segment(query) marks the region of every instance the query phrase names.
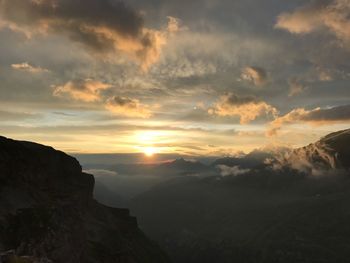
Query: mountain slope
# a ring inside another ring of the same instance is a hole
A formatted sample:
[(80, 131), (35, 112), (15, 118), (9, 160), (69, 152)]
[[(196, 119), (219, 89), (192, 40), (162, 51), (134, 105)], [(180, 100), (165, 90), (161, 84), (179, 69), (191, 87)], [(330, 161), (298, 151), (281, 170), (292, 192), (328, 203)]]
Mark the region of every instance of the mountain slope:
[(72, 157), (48, 147), (33, 143), (14, 141), (0, 136), (0, 252), (12, 250), (12, 253), (2, 253), (0, 262), (35, 262), (40, 259), (40, 262), (75, 263), (83, 262), (88, 263), (102, 262), (111, 263), (123, 262), (128, 263), (144, 263), (167, 262), (167, 258), (159, 248), (145, 237), (142, 232), (138, 229), (136, 219), (130, 216), (128, 210), (106, 207), (93, 200), (94, 177), (82, 172), (80, 164)]
[(268, 158), (274, 157), (272, 156), (274, 155), (270, 152), (261, 150), (255, 150), (241, 157), (228, 157), (220, 158), (214, 161), (211, 165), (211, 166), (215, 167), (219, 165), (223, 165), (231, 167), (238, 166), (241, 168), (250, 168), (248, 169), (254, 168), (267, 166), (263, 162)]
[(335, 153), (338, 164), (342, 167), (346, 168), (350, 168), (350, 149), (349, 144), (350, 146), (350, 129), (345, 130), (332, 133), (330, 134), (321, 139), (322, 144), (323, 143), (333, 150)]
[(310, 174), (317, 175), (321, 175), (327, 172), (333, 172), (340, 169), (350, 169), (350, 129), (345, 130), (332, 133), (322, 138), (318, 141), (307, 146), (294, 150), (289, 154), (279, 159), (280, 166), (289, 167)]
[[(133, 212), (140, 217), (140, 226), (148, 235), (157, 240), (173, 259), (176, 263), (208, 263), (212, 262), (223, 263), (239, 262), (252, 263), (284, 263), (288, 262), (309, 263), (348, 263), (350, 256), (350, 229), (348, 223), (350, 219), (350, 174), (346, 167), (350, 161), (348, 148), (349, 142), (349, 130), (328, 135), (315, 143), (291, 152), (280, 160), (278, 170), (273, 164), (262, 166), (253, 161), (249, 173), (233, 176), (216, 176), (205, 178), (188, 178), (160, 186), (134, 199), (130, 205)], [(221, 159), (228, 165), (239, 165), (236, 159)], [(321, 176), (312, 176), (322, 171), (329, 171)], [(298, 162), (305, 166), (297, 166)], [(150, 209), (156, 212), (150, 214)]]

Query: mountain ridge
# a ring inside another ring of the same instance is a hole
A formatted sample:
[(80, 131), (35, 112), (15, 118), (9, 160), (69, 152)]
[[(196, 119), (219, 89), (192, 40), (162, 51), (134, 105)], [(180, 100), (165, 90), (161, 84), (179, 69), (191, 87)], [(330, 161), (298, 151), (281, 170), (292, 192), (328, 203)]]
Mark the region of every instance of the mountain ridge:
[(60, 151), (57, 151), (50, 147), (30, 142), (12, 140), (5, 137), (0, 137), (0, 251), (11, 251), (11, 253), (2, 253), (0, 262), (16, 262), (20, 260), (28, 260), (24, 262), (38, 262), (95, 263), (99, 262), (114, 263), (122, 262), (139, 263), (168, 262), (167, 256), (152, 241), (148, 240), (138, 228), (136, 218), (131, 216), (128, 209), (120, 209), (108, 207), (100, 204), (93, 199), (94, 180), (93, 176), (82, 172), (82, 168), (76, 159)]
[[(280, 157), (265, 163), (263, 157), (249, 163), (253, 166), (243, 166), (246, 172), (227, 175), (218, 174), (207, 178), (195, 177), (162, 185), (147, 192), (132, 200), (130, 204), (131, 209), (140, 219), (140, 225), (147, 234), (159, 242), (175, 262), (202, 263), (220, 262), (275, 263), (297, 262), (310, 263), (348, 263), (350, 255), (348, 247), (350, 232), (348, 225), (350, 218), (349, 202), (350, 198), (350, 173), (347, 165), (350, 159), (348, 146), (350, 142), (349, 129), (322, 138), (316, 142), (297, 149), (283, 152)], [(249, 160), (244, 160), (244, 156), (240, 159), (222, 159), (227, 164), (236, 167), (242, 163), (247, 165)], [(148, 213), (150, 207), (158, 212), (156, 216)], [(327, 158), (333, 154), (336, 160)]]

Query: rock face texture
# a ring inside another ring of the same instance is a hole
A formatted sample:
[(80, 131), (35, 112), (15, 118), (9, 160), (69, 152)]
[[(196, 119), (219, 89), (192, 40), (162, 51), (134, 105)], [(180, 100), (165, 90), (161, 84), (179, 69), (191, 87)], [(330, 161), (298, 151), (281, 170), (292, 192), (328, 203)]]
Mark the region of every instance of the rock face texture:
[(350, 129), (345, 130), (332, 133), (322, 138), (318, 141), (307, 146), (294, 150), (282, 160), (281, 165), (286, 166), (314, 175), (322, 175), (326, 171), (333, 172), (340, 169), (348, 170), (350, 167), (350, 150), (349, 146), (350, 142)]
[(138, 229), (136, 218), (130, 216), (128, 209), (119, 209), (103, 206), (93, 199), (94, 179), (92, 175), (83, 173), (80, 165), (76, 159), (52, 148), (29, 142), (14, 141), (0, 136), (0, 262), (22, 262), (93, 263), (97, 262), (110, 263), (118, 262), (133, 263), (157, 263), (168, 262), (166, 255)]

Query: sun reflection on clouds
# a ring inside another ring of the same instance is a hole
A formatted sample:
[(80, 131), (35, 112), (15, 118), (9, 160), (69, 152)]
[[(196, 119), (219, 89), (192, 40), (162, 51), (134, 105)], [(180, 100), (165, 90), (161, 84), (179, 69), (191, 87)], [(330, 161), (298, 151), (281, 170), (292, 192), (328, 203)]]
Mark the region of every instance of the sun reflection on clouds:
[(136, 148), (138, 152), (143, 152), (147, 157), (151, 157), (155, 154), (159, 153), (172, 151), (171, 147), (167, 147), (167, 145), (172, 145), (170, 144), (174, 142), (173, 136), (171, 131), (159, 131), (154, 130), (150, 131), (139, 131), (135, 132), (134, 136), (133, 141), (135, 141), (136, 146), (134, 147)]
[(157, 142), (162, 138), (160, 137), (164, 137), (165, 133), (166, 132), (156, 131), (137, 131), (135, 135), (136, 142), (144, 145), (145, 144), (153, 144)]

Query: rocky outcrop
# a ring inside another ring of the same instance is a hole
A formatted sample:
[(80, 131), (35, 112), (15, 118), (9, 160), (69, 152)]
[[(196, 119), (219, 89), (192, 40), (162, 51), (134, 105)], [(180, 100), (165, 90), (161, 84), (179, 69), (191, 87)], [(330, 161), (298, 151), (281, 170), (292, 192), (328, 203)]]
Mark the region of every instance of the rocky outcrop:
[(350, 167), (350, 148), (348, 147), (350, 143), (350, 129), (345, 130), (332, 133), (322, 138), (318, 141), (301, 148), (296, 149), (285, 155), (281, 158), (277, 158), (281, 167), (289, 167), (303, 172), (307, 174), (316, 175), (320, 175), (330, 173), (339, 173), (340, 170), (347, 171)]
[(103, 206), (93, 199), (94, 180), (93, 176), (82, 172), (82, 168), (76, 159), (54, 149), (50, 147), (28, 142), (15, 141), (0, 136), (0, 253), (0, 262), (36, 262), (93, 263), (102, 262), (111, 263), (118, 262), (133, 263), (146, 262), (153, 263), (167, 262), (167, 258), (158, 247), (144, 236), (137, 226), (136, 218), (130, 216), (128, 209), (119, 209)]

